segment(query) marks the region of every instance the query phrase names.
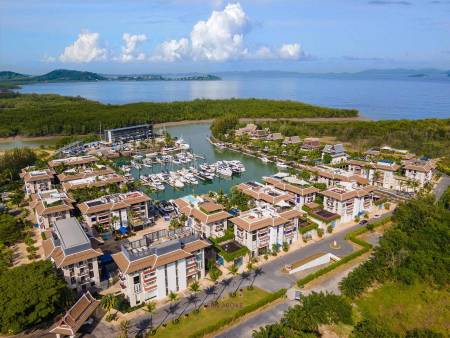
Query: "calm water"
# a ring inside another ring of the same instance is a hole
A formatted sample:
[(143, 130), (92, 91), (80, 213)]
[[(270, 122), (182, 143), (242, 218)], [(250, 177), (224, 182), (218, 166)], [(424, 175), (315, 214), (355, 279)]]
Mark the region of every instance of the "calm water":
[(18, 140), (20, 139), (10, 141), (0, 142), (0, 151), (15, 148), (29, 147), (30, 148), (37, 148), (41, 146), (51, 146), (55, 144), (58, 140), (58, 139), (54, 138), (56, 139), (47, 139), (25, 140)]
[[(190, 144), (194, 153), (205, 156), (208, 163), (214, 162), (220, 160), (230, 160), (234, 159), (239, 160), (246, 166), (246, 172), (242, 173), (241, 175), (226, 179), (222, 178), (215, 178), (211, 183), (206, 183), (199, 181), (199, 185), (186, 185), (184, 189), (176, 189), (166, 185), (166, 189), (162, 192), (155, 193), (151, 194), (154, 199), (161, 200), (166, 200), (181, 197), (192, 193), (197, 194), (206, 193), (210, 191), (217, 191), (221, 189), (225, 192), (228, 192), (231, 186), (251, 180), (260, 180), (261, 177), (273, 174), (277, 172), (277, 168), (272, 164), (264, 164), (261, 160), (235, 152), (226, 150), (217, 150), (205, 139), (210, 135), (209, 124), (197, 124), (193, 125), (187, 125), (167, 128), (167, 131), (173, 136), (182, 137), (186, 142)], [(148, 174), (154, 172), (159, 172), (160, 165), (149, 168), (142, 167), (141, 174)], [(131, 172), (136, 177), (138, 176), (137, 169)], [(171, 170), (168, 165), (166, 169)]]
[(450, 81), (411, 79), (403, 81), (395, 80), (325, 79), (321, 78), (291, 77), (271, 77), (267, 78), (255, 77), (226, 77), (221, 81), (184, 81), (98, 82), (62, 83), (34, 84), (22, 86), (21, 93), (53, 93), (72, 96), (80, 96), (106, 103), (119, 104), (144, 101), (173, 101), (192, 100), (198, 98), (257, 98), (286, 99), (339, 108), (354, 108), (359, 110), (363, 116), (373, 119), (401, 119), (446, 118), (450, 117)]

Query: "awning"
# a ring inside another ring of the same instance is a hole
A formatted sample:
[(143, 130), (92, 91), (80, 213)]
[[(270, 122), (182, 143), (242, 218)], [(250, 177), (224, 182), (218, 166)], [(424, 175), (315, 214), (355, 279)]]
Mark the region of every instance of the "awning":
[(128, 228), (123, 226), (122, 225), (119, 229), (119, 232), (122, 234), (126, 234), (128, 232)]

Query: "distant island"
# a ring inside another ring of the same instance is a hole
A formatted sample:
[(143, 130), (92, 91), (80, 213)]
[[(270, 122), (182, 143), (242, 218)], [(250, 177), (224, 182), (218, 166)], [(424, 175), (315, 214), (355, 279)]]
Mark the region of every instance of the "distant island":
[(190, 74), (177, 76), (173, 75), (168, 76), (155, 74), (123, 75), (101, 75), (93, 72), (70, 70), (62, 69), (58, 69), (42, 75), (35, 76), (8, 71), (0, 71), (0, 88), (9, 89), (15, 89), (20, 88), (20, 85), (36, 83), (61, 82), (100, 81), (211, 81), (220, 80), (222, 79), (218, 76), (207, 74)]

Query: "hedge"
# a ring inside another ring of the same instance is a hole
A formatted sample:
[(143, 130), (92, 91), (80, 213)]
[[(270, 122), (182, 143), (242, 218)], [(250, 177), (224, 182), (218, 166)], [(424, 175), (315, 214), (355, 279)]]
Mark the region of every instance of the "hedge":
[[(361, 249), (350, 254), (331, 264), (330, 265), (310, 274), (303, 278), (297, 281), (297, 286), (302, 286), (317, 278), (354, 259), (369, 251), (372, 247), (371, 244), (357, 237), (358, 236), (368, 231), (367, 225), (353, 231), (347, 234), (345, 238), (349, 240), (362, 247)], [(378, 221), (372, 223), (373, 226), (376, 227), (386, 223), (391, 220), (391, 215)]]
[(316, 229), (318, 226), (318, 224), (317, 223), (313, 223), (305, 227), (300, 227), (299, 229), (299, 233), (302, 234), (303, 234), (312, 230)]
[(232, 316), (228, 318), (223, 319), (216, 323), (199, 330), (188, 336), (190, 338), (199, 338), (212, 333), (236, 321), (243, 316), (256, 310), (282, 297), (285, 295), (287, 290), (283, 288), (273, 293), (272, 293), (255, 303), (248, 305), (237, 312)]
[[(227, 234), (219, 238), (214, 238), (210, 237), (209, 240), (213, 243), (215, 248), (219, 251), (219, 255), (221, 256), (228, 262), (234, 261), (237, 258), (245, 256), (249, 251), (249, 250), (246, 246), (242, 246), (239, 250), (232, 252), (234, 253), (229, 253), (224, 250), (220, 247), (219, 243), (223, 242), (228, 239), (222, 239), (227, 236)], [(234, 239), (234, 235), (233, 233), (233, 237)]]

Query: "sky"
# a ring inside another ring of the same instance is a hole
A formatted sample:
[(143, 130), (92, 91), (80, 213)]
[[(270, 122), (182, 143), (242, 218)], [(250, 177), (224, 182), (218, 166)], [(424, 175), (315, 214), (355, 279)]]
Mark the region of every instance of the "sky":
[(112, 74), (206, 72), (260, 70), (275, 70), (305, 72), (353, 72), (373, 68), (427, 68), (450, 69), (450, 0), (277, 0), (248, 0), (232, 1), (210, 0), (88, 0), (0, 0), (0, 70), (10, 70), (30, 74), (41, 74), (54, 69), (73, 69)]

